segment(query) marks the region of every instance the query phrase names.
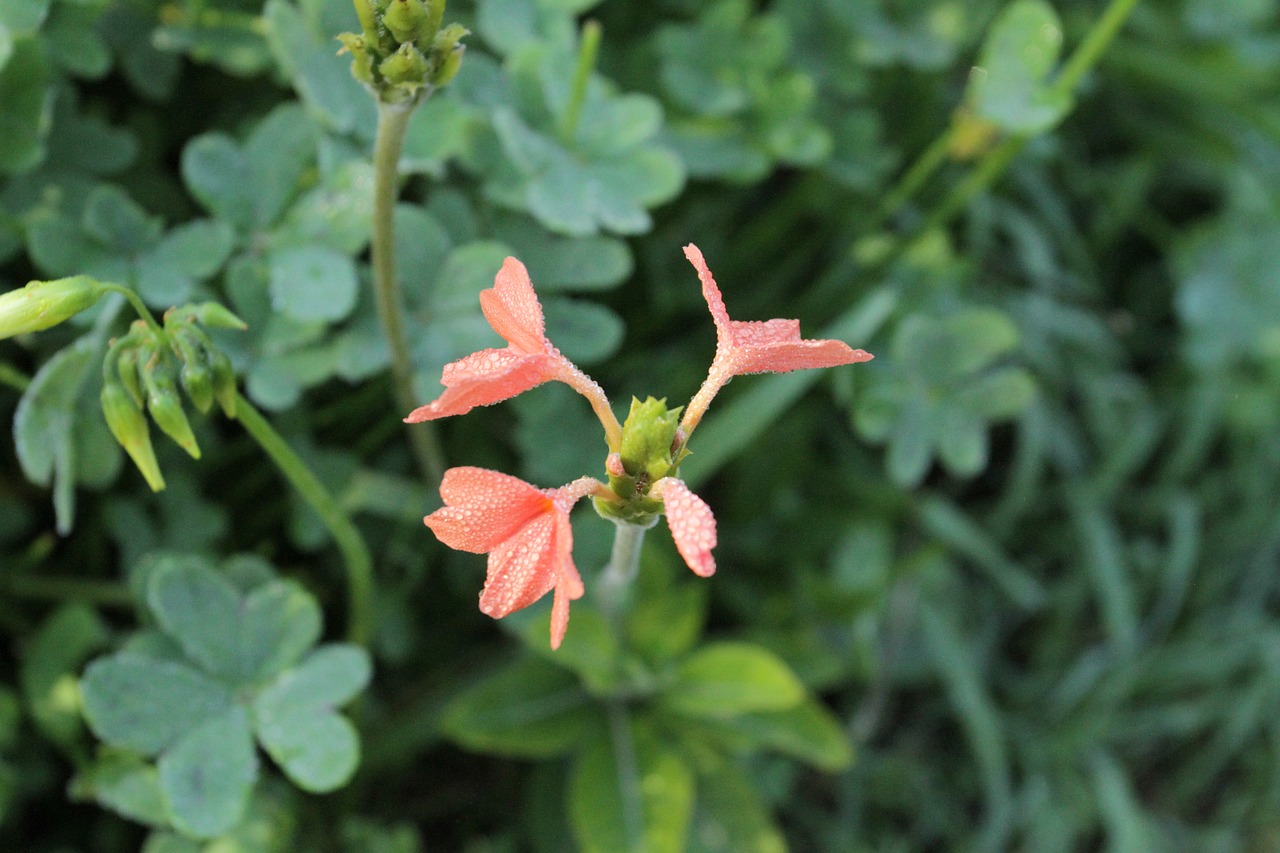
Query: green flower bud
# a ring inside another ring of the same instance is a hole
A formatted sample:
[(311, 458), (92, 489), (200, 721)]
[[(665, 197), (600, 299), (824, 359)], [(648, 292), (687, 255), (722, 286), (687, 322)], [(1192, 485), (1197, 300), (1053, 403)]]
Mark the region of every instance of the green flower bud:
[(165, 485), (151, 442), (147, 422), (140, 408), (121, 384), (109, 382), (104, 385), (100, 398), (104, 417), (111, 433), (128, 454), (144, 477), (152, 490), (156, 492), (163, 490)]
[(683, 406), (668, 410), (665, 399), (659, 400), (649, 397), (643, 403), (634, 398), (627, 419), (624, 423), (620, 453), (622, 464), (628, 475), (645, 479), (648, 484), (672, 473), (675, 463), (672, 458), (672, 450), (679, 424), (679, 416)]
[(242, 331), (249, 329), (247, 323), (221, 304), (214, 302), (206, 302), (195, 306), (193, 313), (195, 320), (204, 326)]
[(180, 381), (190, 400), (201, 413), (209, 413), (214, 401), (214, 394), (212, 382), (212, 373), (207, 365), (199, 361), (189, 361), (184, 363), (180, 373)]
[(418, 42), (420, 47), (425, 50), (436, 36), (442, 25), (445, 12), (446, 0), (426, 0), (427, 18), (422, 37)]
[(380, 64), (379, 71), (388, 84), (407, 87), (411, 89), (424, 85), (429, 68), (427, 60), (413, 44), (406, 42), (399, 49)]
[(228, 418), (236, 418), (236, 408), (237, 392), (235, 371), (228, 357), (220, 351), (212, 351), (209, 356), (209, 362), (211, 370), (213, 393), (221, 409)]
[[(366, 37), (372, 40), (376, 39), (376, 34), (377, 30), (374, 4), (369, 0), (352, 0), (363, 32)], [(343, 38), (340, 34), (339, 39)]]
[(459, 44), (448, 53), (439, 58), (437, 67), (430, 76), (430, 83), (436, 87), (440, 87), (451, 81), (456, 75), (460, 68), (463, 56), (465, 52), (465, 46)]
[(144, 397), (139, 376), (139, 350), (135, 347), (130, 347), (121, 351), (116, 367), (116, 373), (123, 386), (140, 409), (144, 403)]
[(186, 451), (191, 457), (199, 460), (201, 453), (185, 413), (167, 364), (161, 364), (149, 370), (146, 378), (147, 392), (147, 406), (152, 418), (160, 429)]
[(421, 0), (391, 0), (383, 17), (383, 24), (396, 40), (402, 44), (415, 42), (422, 38), (430, 39), (434, 34), (434, 30), (428, 31), (430, 16), (427, 5)]
[(49, 281), (32, 281), (22, 288), (0, 295), (0, 339), (43, 330), (62, 322), (93, 305), (107, 291), (103, 284), (87, 276), (82, 275)]
[(336, 38), (343, 43), (343, 48), (338, 51), (339, 55), (348, 52), (352, 54), (351, 73), (357, 81), (367, 86), (373, 86), (376, 82), (374, 74), (374, 58), (368, 47), (368, 40), (366, 36), (349, 33), (341, 33)]

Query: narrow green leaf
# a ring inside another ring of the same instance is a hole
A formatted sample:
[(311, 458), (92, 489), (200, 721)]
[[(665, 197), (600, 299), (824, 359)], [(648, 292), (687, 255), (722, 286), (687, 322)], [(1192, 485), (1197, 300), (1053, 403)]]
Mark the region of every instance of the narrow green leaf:
[(570, 672), (535, 658), (525, 658), (516, 661), (486, 678), (453, 699), (443, 713), (441, 727), (445, 734), (467, 749), (517, 757), (542, 758), (574, 749), (599, 721), (590, 699)]
[(591, 741), (575, 765), (569, 784), (569, 809), (571, 823), (582, 853), (680, 853), (686, 848), (686, 838), (694, 804), (694, 774), (681, 756), (654, 736), (623, 722), (611, 727), (612, 736), (603, 734)]
[(722, 760), (712, 767), (699, 771), (697, 807), (690, 836), (690, 853), (787, 853), (787, 844), (748, 774), (731, 760)]
[(786, 710), (746, 714), (727, 720), (721, 723), (759, 749), (768, 748), (796, 758), (820, 770), (828, 772), (836, 772), (847, 768), (853, 761), (853, 746), (840, 721), (824, 706), (815, 699), (808, 698), (799, 704)]
[(675, 712), (699, 717), (724, 718), (757, 711), (778, 711), (796, 706), (804, 699), (805, 691), (795, 674), (775, 655), (762, 647), (743, 643), (720, 642), (706, 645), (697, 650), (679, 665), (675, 680), (659, 698), (660, 706)]

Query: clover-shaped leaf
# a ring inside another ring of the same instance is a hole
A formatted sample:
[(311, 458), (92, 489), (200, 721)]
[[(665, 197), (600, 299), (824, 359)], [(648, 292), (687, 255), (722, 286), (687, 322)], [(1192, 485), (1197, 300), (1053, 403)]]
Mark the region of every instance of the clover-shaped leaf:
[(1035, 134), (1050, 129), (1066, 115), (1072, 104), (1071, 95), (1049, 86), (1048, 79), (1056, 67), (1062, 44), (1062, 29), (1057, 13), (1046, 0), (1014, 0), (994, 21), (984, 43), (980, 59), (971, 76), (967, 102), (974, 114), (991, 122), (1001, 129), (1012, 133)]
[(371, 674), (368, 655), (354, 646), (333, 645), (317, 649), (299, 666), (285, 673), (258, 695), (253, 705), (255, 733), (263, 747), (299, 787), (316, 794), (338, 789), (349, 780), (359, 762), (359, 739), (354, 727), (334, 710), (359, 693), (367, 684)]
[(657, 44), (661, 59), (660, 75), (665, 91), (679, 110), (671, 119), (669, 138), (693, 175), (746, 181), (761, 177), (775, 161), (811, 166), (832, 150), (832, 137), (815, 118), (816, 88), (812, 78), (787, 66), (790, 36), (784, 19), (772, 14), (751, 15), (751, 7), (742, 0), (723, 0), (706, 8), (696, 24), (666, 25), (658, 31)]
[(27, 239), (32, 258), (50, 275), (88, 274), (104, 280), (132, 284), (148, 303), (167, 306), (191, 298), (199, 281), (213, 275), (223, 266), (232, 248), (234, 236), (228, 225), (216, 220), (195, 220), (165, 233), (160, 219), (150, 216), (120, 188), (103, 184), (89, 193), (79, 222), (52, 210), (36, 220)]
[(854, 412), (854, 423), (866, 439), (889, 444), (887, 462), (891, 478), (904, 488), (919, 484), (936, 454), (950, 472), (958, 476), (974, 476), (986, 466), (988, 454), (988, 424), (1013, 417), (1029, 404), (1034, 393), (1034, 383), (1024, 368), (995, 365), (995, 361), (1018, 346), (1018, 331), (1006, 315), (995, 310), (971, 309), (942, 318), (911, 315), (899, 325), (884, 365), (868, 371), (867, 387)]
[(683, 167), (675, 154), (655, 141), (661, 126), (661, 111), (656, 102), (644, 95), (619, 95), (611, 84), (595, 75), (587, 83), (576, 122), (570, 115), (571, 72), (576, 62), (566, 49), (538, 41), (522, 47), (509, 59), (509, 82), (482, 92), (473, 85), (460, 87), (464, 93), (491, 109), (494, 139), (481, 139), (469, 155), (469, 165), (486, 178), (485, 193), (498, 204), (529, 212), (552, 232), (584, 237), (604, 230), (627, 234), (644, 232), (651, 225), (647, 209), (671, 198), (684, 183)]
[(0, 126), (5, 129), (0, 135), (0, 172), (20, 172), (35, 166), (43, 158), (49, 126), (50, 99), (45, 95), (51, 72), (45, 55), (37, 41), (29, 38), (9, 43), (7, 60), (0, 68)]
[(312, 792), (331, 791), (348, 781), (359, 759), (356, 730), (336, 710), (366, 686), (371, 670), (367, 653), (351, 645), (330, 645), (311, 652), (321, 630), (318, 604), (300, 586), (265, 573), (262, 561), (228, 560), (221, 572), (202, 559), (187, 556), (154, 558), (138, 579), (146, 586), (146, 601), (161, 630), (140, 632), (119, 652), (89, 664), (81, 681), (84, 712), (92, 731), (107, 744), (155, 760), (153, 773), (149, 765), (123, 767), (109, 754), (85, 770), (78, 782), (83, 793), (130, 816), (156, 823), (151, 792), (154, 783), (166, 823), (191, 838), (211, 838), (228, 832), (242, 820), (260, 770), (254, 737), (299, 787)]

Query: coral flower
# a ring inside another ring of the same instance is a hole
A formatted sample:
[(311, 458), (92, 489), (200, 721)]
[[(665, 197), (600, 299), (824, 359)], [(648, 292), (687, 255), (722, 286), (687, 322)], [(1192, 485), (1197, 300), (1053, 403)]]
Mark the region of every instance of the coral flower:
[(572, 559), (572, 531), (568, 514), (578, 500), (603, 488), (602, 484), (587, 476), (557, 489), (539, 489), (511, 475), (474, 467), (459, 467), (446, 471), (440, 489), (446, 505), (423, 520), (443, 543), (457, 550), (489, 554), (486, 582), (480, 597), (480, 610), (497, 619), (530, 605), (554, 589), (551, 629), (551, 648), (559, 648), (568, 623), (570, 602), (583, 596), (583, 583)]
[(412, 411), (404, 421), (414, 423), (467, 413), (474, 407), (496, 404), (549, 381), (563, 381), (587, 398), (605, 426), (607, 442), (612, 449), (620, 439), (620, 428), (599, 385), (565, 357), (546, 337), (544, 315), (525, 266), (515, 258), (507, 257), (495, 280), (495, 286), (480, 293), (481, 309), (492, 328), (509, 343), (506, 348), (482, 350), (444, 366), (441, 383), (447, 388), (437, 400)]
[(764, 372), (787, 372), (799, 369), (822, 368), (867, 361), (874, 356), (837, 340), (809, 340), (800, 338), (799, 321), (790, 319), (773, 319), (765, 321), (737, 321), (730, 318), (721, 293), (699, 249), (692, 243), (684, 248), (685, 255), (697, 270), (702, 286), (703, 295), (708, 304), (716, 327), (717, 341), (716, 352), (707, 379), (686, 408), (680, 427), (689, 434), (701, 419), (714, 396), (733, 376)]

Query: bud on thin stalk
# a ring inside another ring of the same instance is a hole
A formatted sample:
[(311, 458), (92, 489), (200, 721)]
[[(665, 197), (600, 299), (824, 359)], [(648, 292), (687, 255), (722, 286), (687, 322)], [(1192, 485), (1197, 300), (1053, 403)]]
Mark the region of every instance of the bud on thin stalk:
[(43, 330), (58, 324), (95, 304), (106, 291), (103, 285), (94, 279), (83, 275), (49, 281), (32, 281), (22, 288), (0, 295), (0, 339)]
[(191, 457), (199, 460), (201, 453), (184, 411), (171, 374), (171, 367), (162, 360), (159, 364), (147, 364), (144, 378), (147, 389), (147, 406), (152, 418), (160, 429), (186, 451)]
[(146, 419), (140, 408), (121, 384), (108, 381), (104, 386), (100, 397), (103, 414), (110, 431), (117, 441), (126, 451), (146, 480), (151, 490), (157, 492), (165, 489), (165, 483), (155, 456)]

